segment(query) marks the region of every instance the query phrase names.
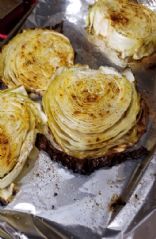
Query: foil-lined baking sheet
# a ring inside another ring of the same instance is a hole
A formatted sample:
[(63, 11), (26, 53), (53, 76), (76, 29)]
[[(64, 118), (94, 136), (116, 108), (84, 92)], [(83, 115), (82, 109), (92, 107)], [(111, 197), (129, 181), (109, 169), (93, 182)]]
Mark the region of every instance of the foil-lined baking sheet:
[[(156, 238), (156, 229), (155, 225), (156, 215), (156, 185), (155, 181), (156, 171), (156, 153), (154, 149), (156, 142), (156, 70), (154, 68), (146, 70), (142, 70), (134, 72), (136, 79), (138, 88), (141, 92), (149, 107), (149, 122), (147, 132), (143, 138), (141, 144), (151, 152), (147, 156), (141, 157), (137, 160), (128, 160), (111, 168), (104, 168), (96, 171), (88, 176), (76, 174), (56, 162), (51, 161), (50, 157), (43, 151), (39, 152), (34, 150), (23, 171), (17, 181), (18, 191), (12, 202), (5, 207), (1, 207), (0, 216), (0, 234), (1, 238), (20, 238), (24, 239), (29, 238), (47, 238), (51, 239), (72, 238), (86, 239), (103, 238), (152, 239)], [(88, 5), (93, 3), (93, 0), (40, 0), (33, 12), (29, 17), (25, 24), (24, 28), (35, 27), (46, 27), (51, 28), (63, 33), (70, 39), (75, 51), (77, 63), (86, 64), (93, 68), (97, 68), (102, 65), (113, 66), (99, 49), (90, 42), (85, 31), (85, 20), (87, 15)]]

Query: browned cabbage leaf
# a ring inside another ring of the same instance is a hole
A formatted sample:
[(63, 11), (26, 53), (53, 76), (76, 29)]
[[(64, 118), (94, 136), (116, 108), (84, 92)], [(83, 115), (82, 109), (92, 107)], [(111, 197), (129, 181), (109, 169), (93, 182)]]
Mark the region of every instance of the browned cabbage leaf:
[(17, 35), (3, 48), (2, 53), (2, 60), (1, 69), (3, 66), (2, 73), (2, 79), (9, 88), (23, 85), (28, 91), (43, 94), (47, 88), (50, 82), (53, 75), (58, 67), (65, 66), (69, 66), (73, 64), (74, 52), (69, 40), (64, 35), (51, 30), (41, 29), (36, 29), (32, 30), (28, 29), (30, 30), (25, 30), (21, 33)]
[[(90, 34), (95, 37), (96, 41), (98, 39), (97, 43), (101, 48), (105, 49), (103, 42), (108, 47), (114, 51), (117, 55), (113, 55), (113, 51), (109, 53), (112, 54), (112, 60), (117, 64), (121, 65), (130, 61), (140, 60), (144, 57), (149, 56), (156, 52), (156, 16), (155, 12), (140, 4), (135, 3), (134, 1), (122, 0), (112, 0), (114, 1), (106, 0), (97, 0), (89, 9), (88, 17), (87, 22), (87, 28)], [(115, 58), (117, 56), (120, 60), (124, 60), (124, 62), (117, 61)]]
[(68, 69), (64, 69), (55, 76), (43, 98), (43, 104), (44, 110), (48, 118), (48, 122), (50, 130), (56, 141), (67, 154), (79, 158), (94, 158), (106, 155), (118, 147), (118, 151), (123, 151), (126, 147), (134, 144), (138, 139), (136, 126), (137, 118), (140, 108), (140, 98), (137, 93), (133, 80), (135, 80), (131, 72), (121, 74), (112, 68), (106, 67), (101, 67), (97, 70), (90, 69), (87, 67), (80, 66), (78, 67), (73, 67)]
[(31, 101), (28, 97), (23, 87), (14, 89), (1, 91), (0, 94), (0, 190), (5, 188), (9, 186), (15, 179), (19, 175), (32, 149), (33, 149), (37, 133), (42, 131), (44, 127), (46, 120), (45, 116), (40, 109), (38, 104)]

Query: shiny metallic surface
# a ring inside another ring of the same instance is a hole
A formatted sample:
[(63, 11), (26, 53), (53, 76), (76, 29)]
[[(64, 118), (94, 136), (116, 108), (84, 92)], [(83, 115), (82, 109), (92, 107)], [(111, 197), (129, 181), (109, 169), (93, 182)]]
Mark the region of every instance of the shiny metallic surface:
[[(44, 152), (40, 152), (38, 156), (30, 158), (22, 174), (17, 181), (19, 189), (13, 201), (5, 207), (1, 207), (0, 218), (0, 236), (3, 238), (42, 238), (52, 238), (56, 239), (67, 238), (79, 238), (83, 239), (106, 238), (113, 238), (142, 239), (147, 238), (148, 232), (148, 239), (152, 239), (156, 237), (155, 219), (156, 219), (156, 198), (155, 194), (156, 186), (155, 182), (156, 168), (156, 155), (155, 151), (156, 137), (156, 70), (153, 69), (134, 71), (138, 88), (149, 106), (149, 123), (147, 132), (142, 141), (142, 145), (148, 148), (150, 152), (149, 156), (142, 159), (126, 161), (111, 168), (105, 168), (96, 171), (89, 176), (85, 176), (74, 173), (56, 162), (52, 162), (48, 155)], [(83, 64), (88, 64), (91, 68), (96, 68), (102, 65), (112, 65), (100, 51), (100, 50), (89, 41), (85, 29), (85, 21), (89, 4), (93, 3), (93, 0), (40, 0), (33, 12), (27, 21), (24, 27), (49, 27), (64, 33), (70, 39), (76, 54), (76, 62)], [(110, 206), (112, 199), (121, 196), (125, 201), (113, 213)]]
[(144, 4), (146, 6), (150, 8), (150, 9), (155, 11), (156, 9), (156, 1), (154, 0), (138, 0), (138, 3)]

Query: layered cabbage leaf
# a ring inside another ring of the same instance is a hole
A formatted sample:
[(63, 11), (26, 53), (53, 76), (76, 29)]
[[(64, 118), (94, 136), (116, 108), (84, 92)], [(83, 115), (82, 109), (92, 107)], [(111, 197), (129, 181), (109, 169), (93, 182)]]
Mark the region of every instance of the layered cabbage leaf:
[(152, 55), (156, 50), (156, 15), (153, 11), (141, 4), (135, 3), (134, 1), (122, 0), (112, 0), (114, 1), (106, 0), (98, 0), (94, 4), (90, 6), (88, 16), (87, 23), (87, 27), (90, 34), (94, 36), (98, 37), (102, 45), (102, 41), (106, 43), (106, 46), (115, 51), (120, 59), (123, 59), (127, 61), (138, 60), (142, 59), (144, 57)]
[(21, 171), (32, 149), (33, 149), (37, 133), (42, 131), (46, 122), (46, 117), (37, 103), (33, 102), (29, 99), (25, 90), (23, 87), (15, 88), (15, 89), (0, 91), (0, 190), (10, 185), (19, 174)]
[(130, 71), (121, 74), (113, 68), (105, 67), (101, 67), (97, 70), (90, 69), (89, 67), (79, 66), (68, 68), (64, 68), (55, 76), (43, 98), (43, 107), (48, 119), (48, 125), (55, 140), (65, 153), (74, 157), (82, 159), (85, 158), (94, 158), (109, 155), (110, 153), (123, 151), (128, 147), (136, 143), (138, 139), (137, 128), (137, 121), (140, 110), (140, 97), (136, 90), (134, 82), (134, 77)]
[(37, 93), (42, 95), (47, 88), (56, 69), (62, 66), (69, 66), (73, 64), (74, 52), (69, 40), (64, 35), (54, 31), (45, 29), (28, 29), (17, 35), (3, 48), (2, 53), (2, 62), (1, 66), (2, 70), (2, 79), (9, 88), (23, 85), (28, 91)]

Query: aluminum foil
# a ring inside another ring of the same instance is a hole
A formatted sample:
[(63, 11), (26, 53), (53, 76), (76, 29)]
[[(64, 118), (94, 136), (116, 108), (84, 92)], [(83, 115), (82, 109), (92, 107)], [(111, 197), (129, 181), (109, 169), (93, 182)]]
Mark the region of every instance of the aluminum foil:
[[(140, 90), (149, 106), (150, 114), (150, 118), (147, 132), (141, 143), (150, 150), (150, 156), (134, 160), (128, 160), (111, 168), (105, 168), (96, 171), (89, 176), (85, 176), (74, 173), (56, 162), (51, 161), (50, 157), (45, 152), (34, 150), (17, 182), (19, 189), (12, 202), (0, 209), (0, 234), (1, 238), (51, 238), (57, 239), (66, 238), (75, 238), (86, 239), (103, 238), (152, 239), (156, 238), (156, 229), (155, 225), (156, 215), (156, 196), (155, 192), (156, 188), (155, 178), (156, 174), (156, 154), (155, 150), (156, 138), (156, 69), (151, 69), (134, 72), (139, 90)], [(96, 68), (102, 65), (113, 66), (100, 51), (97, 47), (92, 44), (88, 39), (85, 30), (85, 19), (87, 14), (88, 6), (94, 2), (91, 0), (40, 0), (33, 12), (29, 17), (25, 24), (24, 28), (35, 27), (47, 27), (52, 28), (64, 33), (71, 41), (76, 53), (76, 62), (87, 64), (92, 68)], [(113, 204), (115, 210), (111, 209)]]

